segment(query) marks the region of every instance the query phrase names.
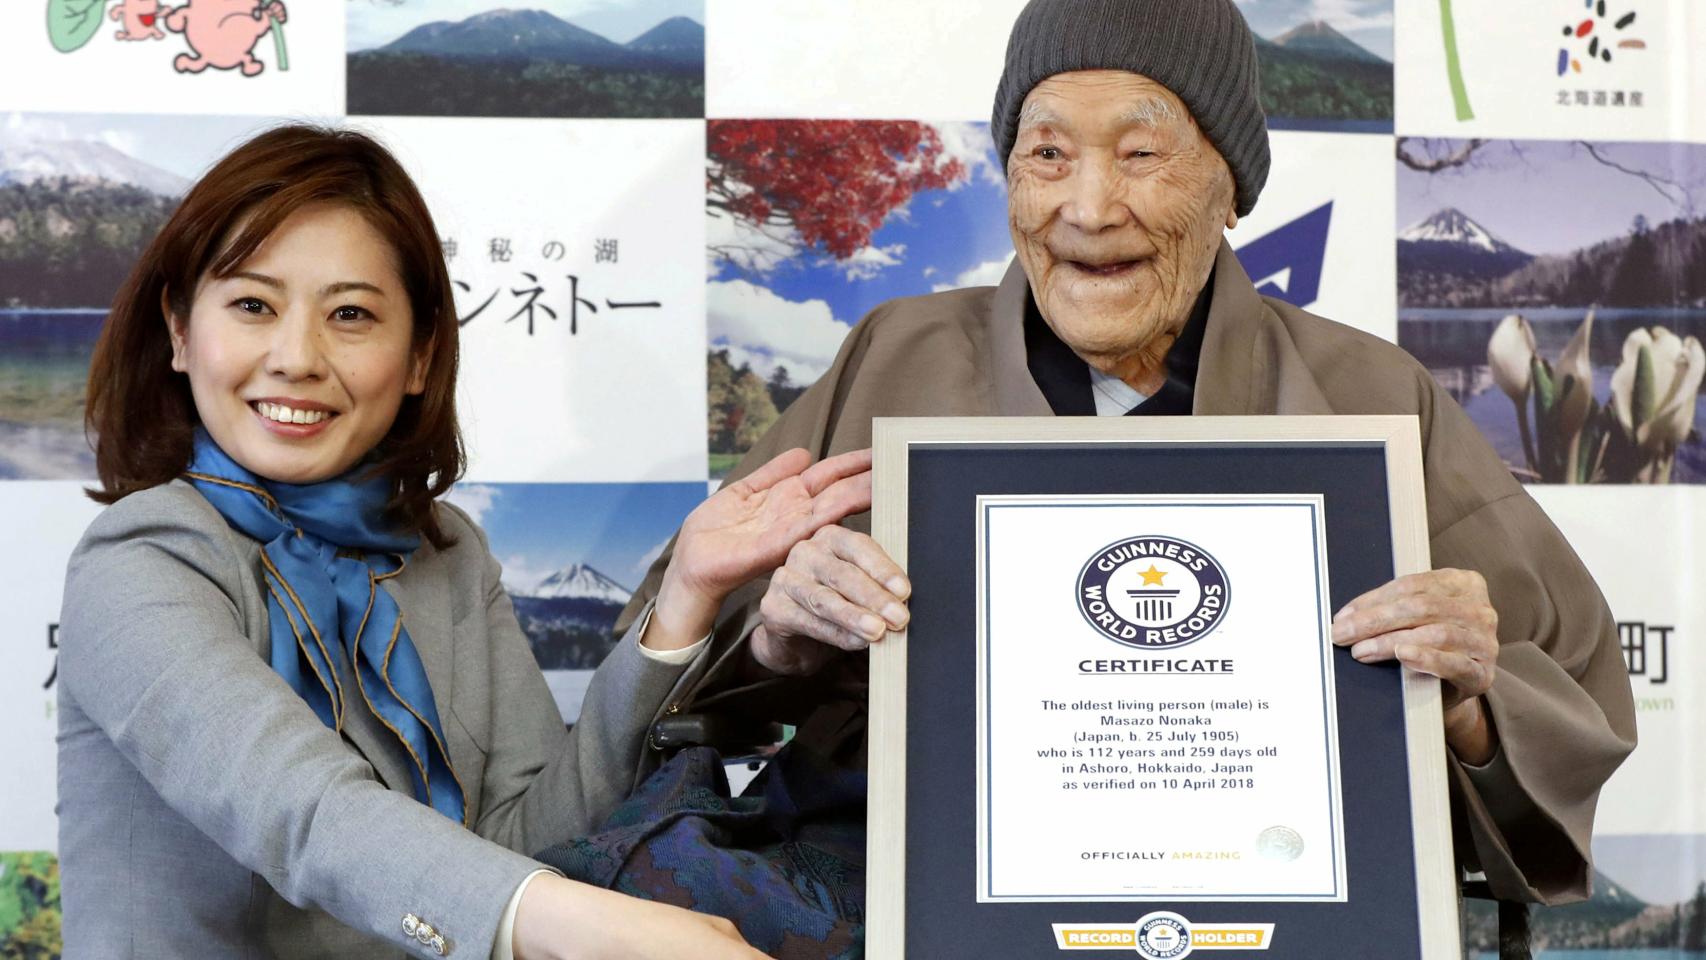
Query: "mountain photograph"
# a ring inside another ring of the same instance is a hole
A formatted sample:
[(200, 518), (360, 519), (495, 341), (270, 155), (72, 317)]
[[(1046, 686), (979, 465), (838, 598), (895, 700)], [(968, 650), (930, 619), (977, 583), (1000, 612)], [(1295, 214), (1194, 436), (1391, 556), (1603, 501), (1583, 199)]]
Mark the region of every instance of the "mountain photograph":
[[(1551, 956), (1563, 951), (1629, 951), (1631, 955), (1648, 956), (1644, 951), (1667, 951), (1663, 956), (1701, 955), (1696, 952), (1706, 950), (1706, 883), (1701, 884), (1693, 895), (1674, 903), (1651, 904), (1596, 869), (1594, 873), (1592, 895), (1585, 901), (1558, 906), (1531, 908), (1530, 938), (1537, 955)], [(1471, 951), (1493, 953), (1499, 948), (1497, 907), (1492, 901), (1468, 899), (1464, 901), (1465, 944)], [(1606, 956), (1596, 952), (1588, 956)]]
[(188, 181), (99, 141), (65, 138), (0, 139), (0, 309), (45, 308), (104, 308), (143, 248), (169, 216)]
[[(347, 109), (350, 114), (519, 117), (692, 117), (703, 116), (704, 64), (703, 0), (689, 5), (694, 15), (674, 14), (652, 23), (644, 20), (654, 3), (605, 28), (613, 33), (646, 24), (624, 42), (546, 9), (493, 9), (460, 19), (409, 23), (399, 17), (424, 18), (419, 6), (391, 8), (349, 6), (351, 49), (347, 56)], [(365, 40), (375, 40), (405, 25), (400, 34), (365, 48), (356, 47)]]
[(1706, 303), (1706, 219), (1680, 218), (1653, 226), (1641, 218), (1626, 233), (1564, 253), (1536, 256), (1515, 248), (1457, 209), (1448, 207), (1399, 232), (1397, 248), (1400, 307), (1407, 308), (1466, 308), (1576, 306), (1597, 305), (1624, 308), (1686, 307)]
[(1397, 241), (1397, 258), (1400, 283), (1400, 303), (1406, 306), (1432, 305), (1468, 295), (1466, 290), (1486, 291), (1493, 281), (1510, 274), (1534, 260), (1533, 256), (1500, 239), (1485, 227), (1455, 207), (1447, 207), (1400, 231)]
[(613, 628), (618, 616), (630, 597), (632, 592), (589, 565), (578, 563), (549, 575), (532, 587), (510, 592), (517, 616), (542, 670), (595, 670), (617, 641)]
[[(1696, 145), (1402, 138), (1397, 139), (1397, 234), (1398, 341), (1462, 407), (1519, 480), (1538, 483), (1706, 483), (1706, 396), (1700, 393), (1706, 323), (1706, 219), (1697, 214), (1704, 149)], [(1565, 422), (1547, 405), (1558, 376), (1587, 387), (1585, 415)], [(1638, 389), (1664, 401), (1666, 434), (1655, 434), (1659, 406), (1638, 406), (1628, 399)], [(1580, 198), (1560, 217), (1561, 198)]]
[(0, 118), (0, 389), (0, 479), (87, 479), (95, 477), (93, 454), (83, 432), (86, 381), (93, 348), (111, 302), (143, 249), (167, 220), (195, 174), (220, 148), (262, 122), (254, 118), (210, 117), (187, 131), (178, 117), (92, 114), (20, 114)]
[[(1698, 215), (1698, 201), (1706, 198), (1699, 173), (1706, 149), (1662, 144), (1431, 139), (1405, 137), (1398, 140), (1398, 220), (1397, 253), (1400, 310), (1588, 308), (1695, 310), (1706, 307), (1706, 219)], [(1562, 196), (1587, 198), (1564, 217), (1554, 215)]]
[(501, 569), (501, 582), (523, 633), (565, 721), (574, 723), (594, 671), (621, 638), (614, 629), (618, 617), (633, 595), (630, 586), (639, 584), (685, 517), (707, 497), (703, 480), (676, 482), (458, 482), (443, 498), (484, 530), (489, 548)]
[(1263, 108), (1271, 128), (1349, 132), (1391, 132), (1393, 123), (1392, 0), (1352, 0), (1348, 3), (1325, 5), (1315, 0), (1237, 0), (1256, 35)]

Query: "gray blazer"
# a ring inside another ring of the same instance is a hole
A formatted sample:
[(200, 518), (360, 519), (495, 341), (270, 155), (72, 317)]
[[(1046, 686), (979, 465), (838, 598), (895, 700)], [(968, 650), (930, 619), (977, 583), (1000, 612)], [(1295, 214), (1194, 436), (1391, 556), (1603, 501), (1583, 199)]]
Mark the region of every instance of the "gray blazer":
[(340, 738), (268, 666), (270, 639), (257, 542), (233, 530), (192, 486), (177, 481), (128, 496), (99, 515), (70, 559), (60, 630), (58, 809), (66, 958), (436, 956), (404, 931), (405, 914), (430, 924), (445, 937), (448, 956), (487, 957), (503, 910), (519, 882), (539, 865), (521, 854), (591, 830), (633, 788), (642, 766), (647, 725), (704, 669), (704, 655), (682, 667), (645, 658), (632, 630), (597, 671), (574, 729), (568, 733), (519, 626), (482, 532), (459, 510), (440, 503), (440, 521), (459, 544), (442, 552), (424, 543), (401, 574), (382, 583), (398, 602), (432, 684), (453, 764), (464, 788), (472, 832), (413, 799), (403, 750), (364, 708), (351, 709)]

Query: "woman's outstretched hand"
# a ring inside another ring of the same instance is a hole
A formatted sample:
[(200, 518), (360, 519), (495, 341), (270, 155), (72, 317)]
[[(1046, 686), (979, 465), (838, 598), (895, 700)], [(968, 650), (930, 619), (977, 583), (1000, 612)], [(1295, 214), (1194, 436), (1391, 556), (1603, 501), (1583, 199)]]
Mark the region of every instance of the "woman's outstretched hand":
[(646, 647), (664, 650), (689, 646), (710, 632), (723, 599), (736, 588), (781, 566), (795, 544), (812, 536), (818, 529), (871, 507), (870, 449), (842, 454), (813, 464), (807, 450), (797, 448), (782, 453), (746, 477), (725, 486), (694, 510), (683, 523), (645, 638)]
[(512, 948), (516, 960), (746, 960), (765, 960), (765, 955), (748, 945), (730, 921), (670, 905), (636, 898), (553, 875), (536, 876), (522, 896), (513, 929)]

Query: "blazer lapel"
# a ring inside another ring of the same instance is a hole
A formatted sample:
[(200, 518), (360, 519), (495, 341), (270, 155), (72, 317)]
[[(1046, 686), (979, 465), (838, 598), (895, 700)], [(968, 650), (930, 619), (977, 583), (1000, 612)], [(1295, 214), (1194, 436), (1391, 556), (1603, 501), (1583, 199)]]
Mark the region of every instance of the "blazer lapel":
[(381, 586), (396, 600), (406, 628), (424, 665), (441, 720), (445, 721), (453, 683), (452, 616), (450, 605), (451, 589), (446, 581), (445, 565), (434, 561), (437, 554), (424, 545), (401, 573), (382, 582)]

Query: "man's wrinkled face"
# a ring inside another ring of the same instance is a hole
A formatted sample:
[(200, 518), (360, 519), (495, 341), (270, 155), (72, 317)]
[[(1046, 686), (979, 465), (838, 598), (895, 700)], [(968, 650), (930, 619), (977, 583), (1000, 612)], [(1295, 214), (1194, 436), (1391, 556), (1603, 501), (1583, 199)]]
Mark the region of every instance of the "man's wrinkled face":
[(1234, 226), (1234, 182), (1228, 167), (1176, 95), (1154, 81), (1129, 71), (1097, 70), (1057, 74), (1036, 85), (1023, 103), (1016, 142), (1008, 161), (1010, 228), (1016, 251), (1044, 319), (1067, 345), (1104, 371), (1124, 376), (1140, 356), (1158, 367), (1210, 273), (1224, 227)]

